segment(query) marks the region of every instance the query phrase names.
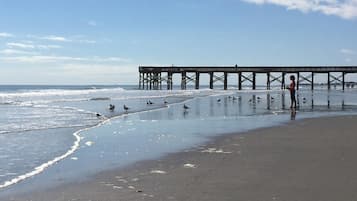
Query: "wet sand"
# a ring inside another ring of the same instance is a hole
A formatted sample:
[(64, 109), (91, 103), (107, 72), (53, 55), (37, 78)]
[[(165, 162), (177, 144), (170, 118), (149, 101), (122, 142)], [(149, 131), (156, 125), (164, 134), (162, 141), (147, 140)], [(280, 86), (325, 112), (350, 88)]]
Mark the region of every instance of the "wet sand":
[(38, 201), (45, 200), (57, 201), (62, 200), (122, 201), (141, 200), (163, 200), (198, 201), (202, 200), (263, 201), (271, 200), (294, 201), (318, 201), (357, 200), (357, 131), (357, 116), (342, 116), (292, 121), (288, 124), (276, 127), (260, 129), (238, 134), (229, 134), (215, 138), (209, 144), (179, 153), (170, 154), (157, 160), (143, 161), (121, 169), (102, 172), (86, 181), (64, 185), (51, 189), (40, 189), (35, 192), (10, 196), (0, 200), (11, 200), (15, 201), (34, 200)]

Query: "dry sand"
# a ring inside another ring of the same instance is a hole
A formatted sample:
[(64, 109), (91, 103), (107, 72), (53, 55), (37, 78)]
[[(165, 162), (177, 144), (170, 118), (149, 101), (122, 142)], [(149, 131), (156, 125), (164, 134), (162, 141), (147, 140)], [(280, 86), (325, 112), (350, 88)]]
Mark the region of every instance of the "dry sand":
[(123, 201), (140, 200), (168, 201), (173, 200), (186, 201), (190, 200), (195, 201), (205, 200), (216, 201), (279, 201), (350, 201), (357, 200), (357, 116), (343, 116), (330, 118), (310, 119), (298, 121), (293, 121), (286, 125), (276, 127), (260, 129), (240, 134), (231, 134), (213, 139), (210, 143), (198, 148), (179, 153), (171, 154), (158, 160), (140, 162), (123, 169), (113, 170), (100, 173), (88, 181), (80, 183), (73, 183), (52, 189), (41, 190), (26, 194), (13, 196), (3, 200), (15, 200), (54, 201), (61, 200)]

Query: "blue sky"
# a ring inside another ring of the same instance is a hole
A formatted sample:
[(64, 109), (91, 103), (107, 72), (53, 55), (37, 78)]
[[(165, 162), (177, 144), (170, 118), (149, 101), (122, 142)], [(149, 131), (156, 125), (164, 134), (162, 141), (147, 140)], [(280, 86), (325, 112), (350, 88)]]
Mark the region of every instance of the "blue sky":
[(208, 0), (63, 0), (59, 1), (37, 0), (0, 0), (0, 84), (122, 84), (138, 83), (138, 65), (302, 65), (357, 65), (357, 0)]

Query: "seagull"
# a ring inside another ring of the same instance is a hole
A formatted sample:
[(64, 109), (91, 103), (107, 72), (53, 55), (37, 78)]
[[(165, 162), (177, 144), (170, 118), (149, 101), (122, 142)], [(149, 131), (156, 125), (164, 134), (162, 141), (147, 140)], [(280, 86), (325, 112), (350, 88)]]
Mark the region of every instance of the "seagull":
[(221, 102), (221, 99), (217, 99), (217, 102)]
[(233, 97), (232, 99), (235, 100), (238, 98), (234, 96)]
[(115, 107), (115, 105), (111, 104), (109, 106), (109, 110), (112, 111), (114, 111)]
[(257, 99), (260, 100), (262, 98), (258, 96)]
[(126, 112), (127, 111), (129, 110), (129, 106), (128, 108), (124, 103), (123, 108)]
[(188, 107), (188, 106), (184, 104), (183, 107), (185, 110), (189, 109), (191, 107)]
[(97, 113), (96, 114), (97, 117), (101, 117), (101, 114)]
[(164, 99), (164, 104), (168, 104), (169, 103), (165, 100)]

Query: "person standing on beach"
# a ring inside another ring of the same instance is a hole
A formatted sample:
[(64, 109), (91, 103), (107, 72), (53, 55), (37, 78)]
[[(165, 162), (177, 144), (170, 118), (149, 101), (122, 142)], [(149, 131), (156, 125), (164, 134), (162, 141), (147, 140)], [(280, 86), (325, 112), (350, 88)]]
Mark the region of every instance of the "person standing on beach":
[(288, 88), (290, 92), (291, 100), (291, 104), (290, 108), (294, 108), (292, 107), (296, 108), (296, 101), (295, 92), (296, 94), (295, 87), (295, 77), (296, 76), (292, 75), (290, 77), (291, 82), (289, 87)]

